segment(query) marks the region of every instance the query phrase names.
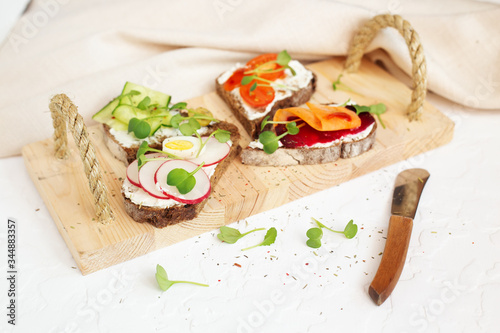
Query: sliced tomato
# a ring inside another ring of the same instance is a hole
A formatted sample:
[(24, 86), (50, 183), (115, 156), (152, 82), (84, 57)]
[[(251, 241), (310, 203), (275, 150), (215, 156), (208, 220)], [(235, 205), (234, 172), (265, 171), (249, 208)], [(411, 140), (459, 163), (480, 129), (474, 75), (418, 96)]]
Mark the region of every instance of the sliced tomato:
[(227, 91), (231, 91), (236, 88), (240, 86), (242, 78), (243, 78), (244, 74), (245, 68), (239, 68), (234, 72), (224, 84), (223, 88)]
[(273, 88), (269, 86), (258, 86), (252, 91), (250, 91), (256, 80), (253, 81), (246, 85), (240, 86), (240, 94), (243, 100), (253, 108), (258, 108), (263, 107), (267, 105), (273, 101), (275, 97), (275, 92)]
[[(274, 81), (280, 78), (284, 78), (285, 74), (284, 67), (280, 66), (275, 62), (277, 58), (277, 54), (273, 53), (267, 53), (269, 54), (264, 54), (256, 57), (250, 60), (247, 64), (247, 71), (257, 69), (264, 72), (256, 73), (259, 77), (267, 80)], [(274, 71), (270, 73), (264, 73), (267, 71)]]

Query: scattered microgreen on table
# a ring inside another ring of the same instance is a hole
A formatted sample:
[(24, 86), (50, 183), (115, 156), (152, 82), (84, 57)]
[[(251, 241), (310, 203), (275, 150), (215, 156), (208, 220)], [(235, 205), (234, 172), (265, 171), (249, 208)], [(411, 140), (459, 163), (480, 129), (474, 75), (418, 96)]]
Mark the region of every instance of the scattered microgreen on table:
[(323, 235), (322, 228), (323, 228), (335, 233), (342, 233), (346, 238), (351, 239), (357, 235), (358, 227), (351, 219), (346, 226), (343, 231), (337, 231), (327, 227), (323, 224), (314, 218), (310, 218), (317, 224), (318, 227), (311, 228), (307, 231), (306, 235), (308, 239), (306, 243), (309, 247), (314, 248), (319, 248), (321, 245), (321, 239)]
[(274, 243), (276, 239), (277, 235), (277, 231), (276, 228), (272, 227), (267, 231), (267, 232), (262, 242), (256, 245), (242, 249), (242, 251), (244, 251), (260, 246), (268, 246)]
[(187, 281), (173, 281), (168, 279), (168, 276), (165, 270), (162, 266), (158, 264), (156, 267), (156, 272), (155, 277), (158, 284), (161, 290), (165, 291), (169, 289), (172, 285), (179, 283), (191, 284), (205, 287), (209, 287), (209, 285), (195, 282)]
[(240, 231), (234, 228), (229, 227), (225, 226), (221, 226), (220, 228), (220, 232), (217, 236), (220, 240), (229, 244), (233, 244), (246, 235), (247, 235), (253, 232), (258, 231), (265, 230), (265, 228), (262, 228), (254, 229), (242, 234)]

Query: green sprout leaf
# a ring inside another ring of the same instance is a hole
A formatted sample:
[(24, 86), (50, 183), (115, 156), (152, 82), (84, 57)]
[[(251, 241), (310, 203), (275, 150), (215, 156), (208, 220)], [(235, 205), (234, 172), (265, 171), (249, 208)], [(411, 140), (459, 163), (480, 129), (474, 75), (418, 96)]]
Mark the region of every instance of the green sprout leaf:
[(291, 59), (291, 57), (286, 50), (282, 50), (277, 56), (277, 61), (276, 59), (277, 64), (278, 64), (284, 67), (287, 67)]
[(141, 120), (137, 118), (133, 118), (129, 120), (128, 128), (128, 132), (133, 132), (135, 136), (139, 139), (143, 139), (149, 136), (149, 135), (151, 131), (151, 127), (148, 122)]
[(177, 103), (170, 107), (170, 110), (181, 109), (185, 109), (187, 107), (187, 103), (183, 102), (178, 102), (180, 103)]
[(293, 73), (291, 74), (295, 76), (296, 74), (295, 70), (291, 67), (289, 65), (290, 60), (291, 62), (291, 57), (286, 50), (282, 50), (277, 56), (277, 61), (276, 59), (277, 64), (284, 67), (289, 69), (289, 70)]
[(320, 248), (321, 246), (321, 240), (319, 239), (311, 238), (306, 241), (306, 245), (312, 248)]
[(196, 184), (196, 179), (193, 175), (197, 172), (203, 167), (204, 163), (201, 163), (196, 169), (191, 172), (186, 171), (185, 169), (180, 168), (176, 168), (170, 171), (167, 176), (167, 184), (171, 186), (175, 186), (179, 192), (179, 193), (183, 194), (187, 194), (193, 189)]
[(265, 230), (265, 228), (262, 228), (254, 229), (242, 234), (240, 231), (234, 228), (229, 227), (225, 226), (221, 226), (223, 227), (220, 227), (220, 232), (217, 236), (220, 240), (229, 244), (233, 244), (246, 235), (256, 231)]
[(315, 238), (317, 239), (322, 237), (323, 236), (323, 232), (322, 232), (321, 228), (311, 228), (307, 231), (306, 236), (309, 238)]
[(142, 93), (136, 90), (132, 90), (126, 94), (125, 95), (133, 96), (138, 95), (139, 95)]
[(322, 229), (320, 228), (311, 228), (306, 232), (306, 236), (309, 238), (306, 242), (307, 245), (312, 248), (319, 248), (321, 245), (321, 239), (323, 235)]
[(263, 149), (265, 153), (270, 154), (274, 153), (279, 147), (278, 138), (274, 132), (268, 131), (264, 131), (259, 134), (259, 142), (263, 145)]
[(242, 249), (242, 251), (244, 251), (260, 246), (268, 246), (274, 243), (276, 239), (277, 235), (277, 231), (275, 227), (271, 227), (267, 232), (262, 242), (256, 245)]
[(158, 264), (156, 267), (156, 272), (155, 277), (158, 284), (158, 285), (162, 291), (166, 291), (167, 290), (173, 285), (179, 283), (191, 284), (205, 287), (209, 287), (209, 285), (195, 282), (187, 281), (172, 281), (168, 279), (168, 276), (165, 270), (162, 266)]
[(183, 116), (180, 114), (175, 114), (170, 120), (170, 125), (174, 128), (179, 128), (180, 123), (184, 120)]
[(350, 220), (346, 226), (343, 232), (346, 238), (351, 239), (356, 235), (358, 230), (358, 226), (352, 222), (354, 221), (352, 220)]
[(299, 133), (299, 129), (296, 124), (296, 122), (291, 122), (286, 125), (286, 127), (289, 135), (295, 135)]
[(231, 132), (226, 130), (218, 129), (214, 132), (214, 136), (220, 143), (224, 143), (230, 140), (230, 138)]
[(324, 228), (332, 232), (336, 233), (340, 233), (344, 234), (346, 238), (350, 239), (354, 238), (357, 233), (358, 229), (357, 225), (355, 224), (354, 224), (353, 220), (350, 220), (344, 229), (344, 231), (337, 231), (327, 227), (316, 219), (312, 218), (312, 219), (320, 228)]
[(151, 100), (149, 96), (146, 96), (137, 106), (138, 108), (142, 110), (146, 110), (150, 104), (151, 102)]
[(257, 87), (257, 82), (253, 82), (255, 83), (251, 86), (250, 91), (250, 92), (254, 91)]
[(267, 116), (262, 120), (261, 125), (261, 131), (263, 131), (265, 127), (269, 122), (268, 119), (269, 121), (270, 116)]
[(368, 112), (372, 114), (376, 115), (380, 123), (384, 129), (386, 128), (381, 118), (381, 114), (385, 113), (386, 112), (386, 108), (385, 104), (381, 103), (377, 103), (379, 104), (369, 105), (371, 106), (365, 106), (353, 105), (356, 110), (356, 112), (358, 115), (363, 112)]
[(244, 76), (241, 81), (241, 85), (246, 85), (253, 81), (253, 80), (257, 78), (257, 76), (253, 75), (249, 76)]

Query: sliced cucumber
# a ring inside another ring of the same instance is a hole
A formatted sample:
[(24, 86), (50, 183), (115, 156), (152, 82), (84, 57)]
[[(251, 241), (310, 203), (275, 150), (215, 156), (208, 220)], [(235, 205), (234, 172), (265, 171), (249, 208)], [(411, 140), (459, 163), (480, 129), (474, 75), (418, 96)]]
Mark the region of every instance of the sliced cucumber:
[(129, 82), (126, 82), (122, 92), (122, 95), (129, 93), (133, 90), (140, 92), (140, 94), (135, 95), (131, 96), (127, 96), (131, 103), (127, 103), (125, 98), (120, 104), (125, 104), (125, 103), (137, 106), (147, 95), (151, 100), (150, 104), (156, 104), (161, 107), (167, 107), (171, 100), (171, 96), (158, 91), (153, 90), (143, 86)]
[(116, 119), (111, 119), (105, 123), (115, 130), (120, 131), (128, 131), (128, 124), (126, 124)]
[(91, 118), (101, 123), (106, 123), (106, 125), (109, 120), (111, 120), (113, 110), (119, 105), (120, 100), (120, 96), (115, 98), (111, 101), (99, 111), (95, 114)]
[[(118, 120), (126, 124), (128, 124), (131, 118), (139, 118), (136, 110), (143, 111), (141, 110), (129, 105), (120, 105), (114, 109), (112, 113), (112, 116), (116, 118)], [(141, 117), (144, 118), (146, 117)]]

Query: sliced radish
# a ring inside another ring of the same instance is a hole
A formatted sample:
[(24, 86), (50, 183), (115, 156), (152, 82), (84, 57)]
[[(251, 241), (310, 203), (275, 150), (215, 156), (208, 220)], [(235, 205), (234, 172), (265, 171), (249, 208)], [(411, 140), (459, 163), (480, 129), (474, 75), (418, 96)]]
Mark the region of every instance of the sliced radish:
[(171, 199), (171, 197), (162, 192), (157, 189), (155, 182), (155, 174), (160, 166), (167, 161), (161, 159), (156, 160), (148, 162), (142, 166), (138, 173), (138, 177), (140, 185), (142, 189), (152, 196), (159, 199)]
[(170, 160), (163, 163), (158, 169), (154, 177), (154, 181), (160, 188), (164, 194), (179, 202), (187, 204), (195, 204), (201, 202), (209, 196), (211, 188), (210, 180), (206, 173), (201, 169), (199, 170), (193, 175), (196, 180), (196, 184), (192, 190), (185, 194), (181, 194), (175, 186), (171, 186), (167, 184), (167, 177), (170, 171), (179, 168), (183, 169), (190, 173), (196, 169), (198, 165), (190, 161), (182, 160)]
[[(205, 162), (204, 166), (208, 166), (219, 163), (222, 160), (227, 157), (230, 151), (230, 145), (227, 143), (223, 143), (219, 142), (216, 138), (210, 137), (204, 149), (201, 154), (197, 157), (188, 161), (190, 161), (198, 165), (199, 165), (203, 162)], [(207, 141), (207, 137), (202, 137), (203, 142)]]
[[(126, 174), (127, 178), (132, 184), (136, 186), (141, 187), (139, 180), (138, 171), (138, 162), (139, 161), (135, 160), (127, 166)], [(145, 154), (146, 159), (147, 158), (166, 157), (166, 155), (158, 153), (151, 153), (149, 154)]]

